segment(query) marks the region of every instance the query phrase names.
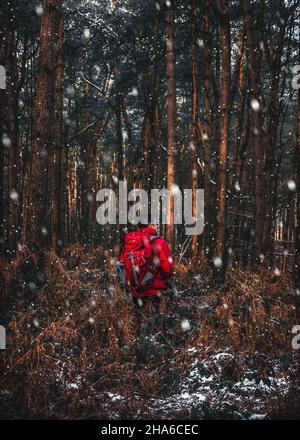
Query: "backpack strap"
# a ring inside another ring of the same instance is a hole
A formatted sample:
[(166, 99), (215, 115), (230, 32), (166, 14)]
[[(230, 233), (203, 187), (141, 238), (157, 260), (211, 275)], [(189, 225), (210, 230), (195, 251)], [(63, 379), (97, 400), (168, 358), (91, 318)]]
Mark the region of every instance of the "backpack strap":
[(162, 237), (158, 236), (151, 236), (149, 242), (150, 240), (150, 244), (151, 243), (157, 239)]

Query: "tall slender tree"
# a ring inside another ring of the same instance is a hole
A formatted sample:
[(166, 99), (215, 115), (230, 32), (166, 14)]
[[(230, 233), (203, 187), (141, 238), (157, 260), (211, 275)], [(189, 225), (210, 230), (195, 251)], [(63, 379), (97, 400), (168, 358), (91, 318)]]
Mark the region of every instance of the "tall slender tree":
[(29, 197), (29, 203), (24, 205), (23, 209), (29, 211), (30, 215), (26, 215), (27, 221), (23, 224), (22, 241), (30, 246), (35, 251), (39, 252), (39, 266), (43, 267), (43, 252), (50, 244), (50, 227), (51, 199), (49, 200), (48, 186), (49, 178), (53, 171), (54, 163), (50, 163), (48, 158), (52, 151), (53, 147), (53, 139), (55, 96), (55, 77), (60, 18), (62, 11), (62, 0), (45, 0), (41, 22), (40, 35), (40, 48), (35, 101), (34, 120), (32, 139), (31, 162), (29, 185), (30, 190)]
[(167, 174), (167, 186), (169, 193), (169, 223), (166, 230), (167, 239), (172, 250), (175, 246), (174, 205), (174, 198), (173, 194), (175, 182), (175, 160), (176, 138), (176, 127), (177, 123), (176, 119), (176, 90), (175, 67), (175, 20), (174, 15), (175, 1), (173, 0), (168, 3), (166, 15), (167, 26), (166, 31), (167, 35), (166, 42), (166, 56), (167, 78), (167, 113), (168, 135), (168, 151)]
[(262, 141), (262, 118), (260, 92), (260, 77), (257, 44), (255, 40), (254, 9), (249, 0), (245, 0), (243, 3), (246, 32), (246, 50), (248, 65), (250, 91), (249, 96), (251, 119), (251, 134), (253, 138), (254, 159), (255, 199), (255, 230), (254, 239), (253, 262), (259, 262), (263, 254), (264, 212), (264, 178), (263, 174), (264, 162), (264, 151)]
[(217, 194), (217, 207), (218, 211), (217, 218), (216, 243), (216, 248), (215, 253), (216, 257), (221, 258), (222, 264), (222, 270), (220, 270), (220, 264), (216, 265), (220, 278), (223, 279), (226, 267), (227, 256), (226, 249), (227, 198), (228, 182), (228, 165), (229, 143), (229, 125), (230, 117), (229, 113), (230, 103), (231, 75), (231, 54), (230, 33), (229, 4), (228, 0), (220, 0), (217, 12), (220, 22), (221, 58), (222, 75), (221, 78), (221, 112), (220, 133), (219, 156), (218, 181)]

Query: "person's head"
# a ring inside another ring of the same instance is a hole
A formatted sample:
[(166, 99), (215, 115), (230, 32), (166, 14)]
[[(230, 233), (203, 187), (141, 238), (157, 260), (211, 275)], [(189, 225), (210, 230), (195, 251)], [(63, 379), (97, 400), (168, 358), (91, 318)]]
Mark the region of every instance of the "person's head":
[(159, 224), (156, 224), (150, 223), (149, 222), (148, 227), (154, 229), (159, 235)]

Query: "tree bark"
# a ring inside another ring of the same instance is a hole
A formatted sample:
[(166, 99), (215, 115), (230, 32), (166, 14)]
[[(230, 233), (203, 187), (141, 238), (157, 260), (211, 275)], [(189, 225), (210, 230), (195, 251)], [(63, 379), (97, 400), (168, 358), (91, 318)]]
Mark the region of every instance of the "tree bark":
[(8, 249), (13, 252), (15, 249), (17, 244), (19, 233), (19, 195), (17, 191), (17, 178), (19, 166), (18, 118), (18, 104), (17, 81), (16, 45), (14, 29), (13, 28), (14, 23), (11, 14), (9, 14), (7, 22), (7, 31), (6, 35), (7, 43), (7, 59), (6, 63), (7, 69), (7, 94), (8, 116), (8, 130), (7, 134), (10, 140), (10, 144), (8, 148), (7, 188), (8, 208), (8, 229), (7, 233)]
[(254, 245), (252, 260), (256, 265), (263, 254), (264, 222), (264, 178), (263, 174), (264, 162), (264, 151), (262, 143), (262, 121), (260, 95), (259, 63), (254, 33), (254, 19), (253, 21), (254, 12), (249, 0), (245, 0), (243, 3), (245, 19), (246, 33), (246, 50), (248, 61), (249, 77), (250, 91), (249, 102), (251, 107), (250, 111), (251, 117), (251, 130), (253, 135), (253, 139), (255, 176), (255, 205), (254, 209), (255, 215), (255, 222)]
[(64, 62), (63, 52), (64, 34), (64, 26), (63, 17), (61, 16), (59, 26), (57, 52), (55, 88), (55, 103), (54, 136), (54, 149), (56, 170), (54, 175), (55, 179), (52, 186), (53, 190), (52, 199), (53, 208), (52, 215), (52, 247), (59, 253), (62, 247), (65, 236), (65, 204), (64, 204), (66, 188), (64, 186), (64, 159), (63, 136), (63, 126), (62, 122), (63, 118), (63, 84)]
[[(298, 90), (298, 102), (297, 125), (297, 142), (295, 155), (296, 157), (296, 200), (296, 214), (297, 222), (295, 242), (295, 279), (296, 285), (300, 290), (300, 87)], [(299, 64), (300, 62), (300, 43), (299, 45)]]
[(222, 262), (222, 268), (217, 267), (217, 274), (221, 281), (223, 281), (225, 273), (227, 261), (226, 225), (227, 217), (227, 211), (228, 169), (229, 127), (229, 117), (231, 78), (231, 58), (229, 10), (228, 0), (220, 0), (220, 36), (222, 52), (221, 55), (222, 75), (221, 82), (222, 93), (221, 104), (221, 118), (220, 133), (219, 156), (218, 182), (217, 189), (217, 208), (218, 212), (217, 217), (216, 244), (215, 256), (221, 258)]
[(50, 244), (51, 231), (49, 231), (50, 224), (49, 219), (51, 210), (49, 193), (47, 191), (48, 185), (49, 161), (48, 157), (52, 150), (55, 95), (55, 80), (56, 60), (58, 41), (59, 26), (62, 6), (62, 0), (45, 0), (44, 5), (44, 12), (41, 20), (39, 65), (38, 69), (35, 102), (35, 114), (33, 130), (31, 167), (30, 172), (30, 190), (29, 205), (24, 206), (24, 210), (28, 210), (30, 214), (26, 223), (23, 228), (22, 241), (28, 244), (32, 250), (39, 252), (39, 267), (43, 268), (43, 252)]
[[(200, 167), (198, 162), (201, 156), (200, 152), (202, 145), (201, 138), (202, 140), (202, 133), (200, 117), (201, 99), (200, 77), (198, 40), (199, 36), (199, 26), (200, 12), (198, 2), (194, 0), (192, 6), (192, 112), (193, 124), (192, 128), (193, 138), (193, 148), (191, 149), (192, 161), (192, 181), (193, 203), (193, 216), (195, 219), (197, 215), (196, 194), (196, 189), (203, 188), (204, 182), (204, 172)], [(201, 245), (203, 242), (202, 237), (198, 235), (193, 235), (192, 240), (193, 256), (196, 261), (198, 256), (200, 255)]]
[(171, 249), (174, 250), (175, 244), (174, 207), (174, 200), (173, 193), (175, 181), (175, 160), (176, 138), (176, 126), (177, 122), (176, 113), (176, 91), (175, 68), (175, 50), (174, 45), (175, 31), (174, 8), (174, 0), (172, 0), (170, 5), (167, 10), (167, 26), (166, 30), (167, 34), (166, 43), (167, 85), (167, 113), (168, 135), (168, 152), (167, 175), (167, 188), (169, 192), (169, 219), (166, 229), (166, 234), (167, 240)]

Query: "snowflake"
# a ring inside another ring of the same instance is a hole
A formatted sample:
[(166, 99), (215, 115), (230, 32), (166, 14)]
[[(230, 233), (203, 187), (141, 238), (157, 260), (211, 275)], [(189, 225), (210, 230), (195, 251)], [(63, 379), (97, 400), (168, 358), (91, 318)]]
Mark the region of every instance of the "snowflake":
[(38, 4), (40, 5), (36, 5), (35, 10), (36, 13), (39, 17), (43, 15), (44, 10), (42, 4)]
[(221, 257), (217, 256), (213, 258), (213, 264), (214, 264), (216, 268), (221, 268), (223, 264)]
[(180, 194), (180, 190), (178, 185), (177, 184), (173, 184), (172, 187), (172, 194), (175, 196)]
[(239, 192), (240, 192), (241, 189), (240, 186), (239, 182), (235, 182), (234, 185), (236, 191)]
[(130, 93), (130, 95), (137, 97), (138, 95), (138, 91), (136, 87), (133, 87)]
[(202, 39), (197, 39), (197, 43), (200, 48), (203, 48), (204, 46), (204, 40)]
[(181, 327), (183, 331), (188, 331), (190, 328), (190, 324), (188, 320), (187, 319), (183, 319), (181, 322)]
[(19, 196), (17, 192), (18, 191), (12, 190), (10, 194), (10, 198), (15, 202), (17, 202), (19, 198)]
[(11, 145), (11, 140), (7, 134), (3, 134), (2, 139), (2, 143), (4, 147), (9, 148)]
[(293, 192), (296, 190), (296, 184), (294, 180), (290, 179), (289, 181), (288, 179), (287, 185), (289, 190)]
[(274, 272), (275, 276), (280, 276), (281, 274), (280, 270), (277, 268), (275, 268)]
[(87, 40), (91, 37), (91, 33), (89, 28), (84, 28), (83, 34), (85, 39), (87, 39)]
[(260, 109), (260, 105), (258, 100), (256, 99), (252, 99), (251, 102), (251, 106), (254, 111), (259, 111)]

